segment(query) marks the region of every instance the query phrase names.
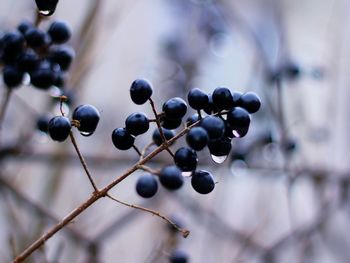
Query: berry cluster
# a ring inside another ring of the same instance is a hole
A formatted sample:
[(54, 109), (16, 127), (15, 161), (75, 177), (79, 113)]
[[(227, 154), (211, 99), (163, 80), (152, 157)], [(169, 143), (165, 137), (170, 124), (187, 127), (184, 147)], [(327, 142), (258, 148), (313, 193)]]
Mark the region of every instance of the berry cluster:
[(53, 86), (64, 88), (65, 72), (68, 70), (75, 55), (74, 49), (67, 45), (63, 45), (71, 38), (71, 31), (69, 27), (65, 22), (57, 21), (52, 22), (46, 31), (40, 29), (30, 22), (24, 21), (18, 25), (17, 30), (6, 32), (0, 37), (0, 64), (4, 64), (3, 71), (3, 80), (9, 90), (21, 85), (26, 76), (30, 78), (30, 83), (39, 89), (46, 90)]
[[(204, 170), (197, 170), (198, 161), (197, 152), (207, 147), (214, 161), (220, 163), (224, 161), (230, 152), (232, 139), (245, 136), (249, 128), (251, 119), (250, 114), (257, 112), (261, 105), (260, 99), (255, 93), (249, 92), (243, 94), (236, 92), (232, 93), (227, 87), (217, 87), (212, 94), (208, 94), (197, 88), (190, 90), (187, 98), (189, 106), (198, 112), (190, 117), (185, 121), (188, 132), (186, 136), (187, 147), (180, 147), (173, 156), (174, 165), (164, 167), (156, 174), (146, 173), (139, 178), (136, 185), (136, 190), (139, 195), (145, 198), (149, 198), (155, 195), (158, 189), (158, 182), (154, 176), (158, 174), (160, 184), (168, 190), (177, 190), (183, 185), (185, 176), (191, 176), (191, 183), (194, 190), (201, 194), (208, 194), (214, 189), (215, 183), (211, 173)], [(171, 152), (169, 148), (169, 142), (175, 135), (174, 129), (178, 128), (182, 123), (188, 109), (187, 103), (181, 98), (177, 97), (168, 100), (162, 105), (162, 114), (157, 114), (154, 110), (158, 126), (153, 133), (153, 143), (158, 146), (165, 144), (167, 150)], [(117, 149), (126, 150), (134, 147), (135, 137), (148, 131), (151, 121), (144, 113), (136, 112), (128, 116), (125, 122), (125, 127), (115, 129), (112, 133), (112, 141)], [(130, 89), (130, 95), (133, 102), (139, 105), (145, 103), (149, 100), (153, 105), (151, 98), (152, 90), (151, 84), (141, 78), (133, 82)]]

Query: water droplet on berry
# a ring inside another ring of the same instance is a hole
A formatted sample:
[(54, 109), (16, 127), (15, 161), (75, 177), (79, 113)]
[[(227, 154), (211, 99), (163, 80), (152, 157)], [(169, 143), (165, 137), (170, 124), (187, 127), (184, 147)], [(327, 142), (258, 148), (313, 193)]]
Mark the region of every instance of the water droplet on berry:
[(55, 97), (55, 98), (61, 96), (62, 94), (61, 88), (60, 90), (58, 87), (52, 86), (49, 90), (49, 92), (50, 96)]
[(80, 132), (81, 135), (87, 137), (92, 135), (94, 133), (92, 132)]
[(39, 13), (42, 15), (47, 16), (51, 14), (53, 12), (50, 10), (39, 10)]
[(233, 130), (232, 133), (233, 134), (235, 138), (239, 138), (240, 136), (240, 134), (235, 130)]
[(185, 171), (187, 172), (182, 172), (182, 176), (185, 177), (189, 177), (193, 174), (192, 173), (191, 171)]
[(26, 86), (29, 86), (30, 84), (31, 78), (30, 80), (30, 75), (27, 73), (25, 73), (22, 80), (22, 84)]
[(219, 156), (211, 155), (212, 160), (216, 163), (220, 164), (224, 162), (227, 158), (228, 155), (223, 156)]

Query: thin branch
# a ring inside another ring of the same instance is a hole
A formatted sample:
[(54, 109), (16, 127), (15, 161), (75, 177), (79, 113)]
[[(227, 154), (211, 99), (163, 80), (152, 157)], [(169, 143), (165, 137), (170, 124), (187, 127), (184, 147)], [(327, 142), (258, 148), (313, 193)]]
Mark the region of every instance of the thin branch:
[(137, 148), (138, 147), (134, 145), (132, 146), (135, 151), (136, 151), (139, 156), (140, 156), (142, 155), (141, 151)]
[(171, 225), (177, 230), (182, 233), (182, 235), (185, 239), (190, 233), (190, 231), (186, 229), (184, 229), (180, 227), (175, 223), (165, 216), (156, 211), (140, 206), (132, 204), (127, 203), (123, 201), (117, 199), (108, 194), (106, 196), (116, 202), (126, 206), (146, 212), (156, 216), (162, 219), (166, 222)]

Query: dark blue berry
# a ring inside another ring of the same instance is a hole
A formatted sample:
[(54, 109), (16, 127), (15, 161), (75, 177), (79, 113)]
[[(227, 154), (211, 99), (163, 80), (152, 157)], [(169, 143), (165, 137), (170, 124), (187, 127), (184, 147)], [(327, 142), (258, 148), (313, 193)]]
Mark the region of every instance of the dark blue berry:
[(193, 149), (197, 151), (199, 151), (203, 149), (207, 144), (209, 139), (206, 130), (201, 127), (193, 127), (188, 133), (186, 136), (186, 140), (188, 145)]
[(205, 129), (210, 139), (215, 139), (219, 138), (223, 136), (225, 130), (225, 126), (224, 122), (221, 118), (214, 116), (207, 116), (201, 121), (200, 126)]
[(176, 250), (172, 252), (169, 259), (170, 261), (170, 263), (188, 263), (188, 256), (185, 252), (178, 250)]
[(30, 71), (31, 83), (32, 85), (40, 89), (46, 90), (51, 87), (54, 83), (55, 79), (55, 73), (52, 68), (48, 64), (44, 63), (40, 63), (42, 64), (35, 70), (31, 72)]
[(207, 94), (201, 90), (197, 88), (195, 88), (190, 90), (187, 97), (189, 105), (190, 105), (193, 109), (198, 110), (204, 109), (208, 105), (209, 101), (209, 98)]
[(161, 120), (161, 126), (167, 129), (175, 129), (179, 127), (182, 123), (182, 119), (181, 118), (179, 119), (169, 119), (165, 117), (162, 117)]
[(3, 80), (5, 84), (8, 88), (13, 88), (21, 85), (24, 73), (16, 67), (12, 66), (5, 66), (3, 70)]
[(135, 138), (124, 128), (116, 128), (112, 133), (112, 141), (115, 147), (120, 150), (127, 150), (131, 148), (134, 144), (134, 142)]
[(198, 114), (196, 114), (198, 113), (194, 114), (188, 117), (186, 121), (186, 125), (189, 126), (200, 120), (200, 118)]
[(239, 107), (235, 107), (227, 113), (227, 121), (232, 130), (238, 130), (240, 129), (245, 130), (249, 128), (250, 122), (250, 116), (248, 112), (244, 109)]
[(185, 147), (180, 147), (176, 152), (174, 156), (174, 159), (175, 163), (181, 170), (186, 172), (195, 170), (197, 166), (198, 160), (197, 153), (193, 150), (189, 148)]
[(208, 146), (210, 153), (211, 154), (215, 156), (227, 156), (230, 152), (232, 147), (231, 140), (231, 139), (223, 137), (218, 139), (212, 140), (209, 141)]
[(28, 21), (22, 21), (18, 26), (17, 28), (19, 32), (21, 32), (24, 36), (25, 34), (26, 33), (28, 29), (30, 29), (34, 27), (33, 23), (32, 23)]
[(68, 118), (66, 117), (60, 116), (56, 116), (49, 121), (48, 130), (50, 136), (53, 140), (61, 142), (67, 139), (70, 133), (71, 129), (71, 124)]
[(261, 103), (260, 99), (257, 94), (256, 94), (253, 92), (247, 92), (241, 96), (238, 102), (238, 105), (246, 110), (250, 113), (254, 113), (258, 111), (260, 109)]
[(157, 192), (158, 188), (158, 184), (157, 181), (153, 175), (149, 174), (144, 174), (138, 178), (136, 185), (136, 190), (139, 195), (144, 198), (150, 198), (154, 196)]
[(49, 16), (53, 14), (56, 8), (58, 1), (59, 0), (35, 0), (36, 3), (38, 8), (42, 15), (44, 15)]
[(125, 122), (126, 130), (131, 134), (136, 136), (144, 133), (148, 131), (149, 127), (149, 121), (146, 115), (142, 113), (137, 112), (130, 115), (128, 117)]
[(3, 46), (3, 53), (10, 57), (10, 56), (13, 57), (20, 55), (24, 49), (25, 45), (25, 41), (24, 38), (20, 32), (15, 31), (13, 32), (9, 32), (4, 34), (2, 38)]
[(49, 28), (48, 33), (50, 35), (52, 42), (58, 44), (62, 44), (66, 42), (70, 39), (71, 35), (71, 30), (68, 25), (64, 22), (60, 21), (56, 21), (52, 23)]
[(36, 125), (36, 128), (40, 131), (44, 133), (48, 133), (49, 122), (51, 118), (49, 116), (45, 115), (41, 116), (37, 119)]
[[(152, 138), (154, 143), (158, 146), (160, 146), (163, 142), (158, 128), (156, 128), (153, 133), (153, 134)], [(174, 137), (175, 135), (174, 131), (163, 128), (162, 129), (163, 133), (165, 138), (167, 141)]]
[(216, 113), (220, 110), (214, 105), (213, 101), (212, 94), (209, 94), (208, 96), (209, 100), (207, 105), (204, 109), (204, 110), (207, 114), (211, 114)]
[(149, 100), (151, 96), (153, 91), (152, 90), (151, 84), (147, 81), (143, 79), (136, 79), (132, 84), (130, 88), (130, 94), (132, 101), (136, 104), (140, 105), (144, 104), (147, 100)]
[(53, 63), (55, 63), (59, 65), (61, 70), (64, 71), (68, 70), (75, 56), (75, 53), (73, 49), (69, 46), (59, 46), (50, 50), (49, 56), (49, 60)]
[(207, 194), (211, 192), (212, 192), (215, 187), (215, 183), (212, 174), (207, 171), (203, 170), (199, 170), (194, 172), (193, 172), (192, 176), (191, 183), (192, 186), (195, 191), (201, 194)]
[(219, 87), (215, 89), (212, 95), (212, 98), (213, 102), (217, 109), (222, 110), (227, 110), (233, 107), (233, 97), (231, 91), (227, 88), (223, 87)]
[(176, 190), (180, 188), (183, 184), (183, 177), (180, 169), (175, 166), (168, 166), (166, 167), (165, 167), (161, 170), (159, 178), (160, 182), (166, 189), (171, 190)]
[(72, 116), (73, 120), (79, 121), (79, 123), (78, 130), (82, 132), (83, 135), (88, 136), (92, 134), (96, 129), (100, 119), (100, 114), (98, 110), (93, 106), (88, 104), (84, 104), (77, 107), (74, 111)]
[(177, 97), (170, 99), (163, 104), (163, 112), (165, 113), (165, 117), (169, 119), (180, 119), (186, 114), (187, 110), (187, 106), (186, 102), (182, 99), (178, 97)]
[(24, 36), (28, 46), (34, 48), (39, 48), (44, 46), (49, 43), (49, 39), (47, 34), (44, 32), (36, 28), (29, 28), (26, 32)]
[(38, 66), (40, 62), (39, 56), (34, 52), (33, 51), (28, 49), (24, 53), (19, 56), (18, 61), (18, 68), (23, 71), (26, 72), (31, 72), (35, 70)]

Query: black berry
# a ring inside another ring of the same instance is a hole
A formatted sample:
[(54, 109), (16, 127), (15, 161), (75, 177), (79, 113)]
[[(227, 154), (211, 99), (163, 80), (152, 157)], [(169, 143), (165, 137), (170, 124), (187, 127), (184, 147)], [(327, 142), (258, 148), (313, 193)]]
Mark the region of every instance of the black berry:
[(186, 140), (188, 145), (193, 149), (197, 151), (199, 151), (203, 149), (207, 144), (209, 139), (208, 140), (208, 135), (206, 131), (206, 130), (201, 127), (193, 127), (188, 133), (186, 136)]
[(120, 150), (127, 150), (131, 148), (134, 144), (134, 142), (135, 138), (124, 128), (116, 128), (112, 133), (112, 141), (115, 147)]
[(132, 101), (136, 104), (141, 105), (145, 103), (151, 96), (153, 91), (152, 90), (151, 84), (147, 81), (143, 79), (136, 79), (132, 84), (130, 88), (130, 94)]
[(190, 116), (189, 116), (186, 121), (186, 125), (189, 126), (200, 120), (200, 118), (198, 114), (194, 114)]
[(149, 121), (146, 115), (142, 113), (137, 112), (130, 115), (128, 117), (125, 122), (126, 128), (127, 131), (133, 135), (137, 136), (138, 135), (142, 134), (148, 131), (149, 127)]
[(64, 71), (68, 70), (75, 56), (75, 54), (74, 49), (69, 46), (58, 46), (60, 47), (56, 47), (50, 50), (49, 57), (50, 61), (59, 65), (61, 70)]
[[(158, 128), (156, 128), (153, 133), (153, 134), (152, 138), (154, 143), (158, 146), (160, 146), (163, 142)], [(167, 130), (169, 129), (162, 128), (163, 133), (166, 140), (169, 140), (175, 136), (175, 133), (171, 130)]]
[(19, 56), (18, 61), (18, 68), (23, 71), (26, 72), (31, 72), (38, 68), (39, 62), (40, 62), (39, 57), (36, 53), (31, 50), (26, 50), (24, 53)]
[(79, 121), (79, 123), (78, 130), (82, 132), (83, 135), (88, 136), (92, 134), (95, 131), (100, 119), (100, 114), (97, 109), (93, 106), (88, 104), (84, 104), (86, 105), (81, 105), (77, 107), (74, 111), (72, 116), (73, 120), (75, 120)]
[(54, 140), (57, 141), (61, 142), (67, 139), (71, 130), (71, 124), (68, 118), (66, 117), (60, 116), (56, 116), (49, 121), (48, 129), (50, 137)]
[(16, 67), (12, 66), (5, 66), (3, 70), (3, 80), (7, 87), (9, 88), (13, 88), (18, 86), (21, 85), (24, 73)]
[(191, 184), (194, 190), (201, 194), (207, 194), (211, 192), (212, 192), (215, 187), (215, 183), (212, 174), (207, 171), (203, 170), (200, 170), (193, 172), (191, 182)]
[(58, 21), (54, 21), (50, 26), (48, 33), (50, 35), (52, 42), (56, 43), (57, 44), (62, 44), (66, 42), (70, 39), (71, 35), (71, 31), (68, 25), (64, 22)]
[(158, 189), (158, 185), (157, 181), (153, 175), (149, 174), (144, 174), (138, 178), (136, 185), (136, 190), (139, 195), (144, 198), (149, 198), (153, 197), (156, 193)]
[(180, 147), (176, 152), (174, 156), (174, 160), (176, 165), (183, 171), (192, 171), (196, 169), (198, 161), (197, 153), (193, 150), (189, 148), (185, 147)]
[(170, 261), (170, 263), (188, 263), (188, 256), (185, 252), (178, 250), (176, 250), (172, 252), (169, 259)]
[(176, 190), (180, 188), (183, 184), (183, 177), (180, 169), (175, 166), (168, 166), (166, 167), (165, 167), (161, 170), (159, 178), (160, 182), (166, 189), (171, 190)]
[(250, 122), (250, 116), (248, 112), (244, 109), (239, 107), (236, 107), (227, 113), (227, 121), (233, 131), (234, 130), (243, 129), (243, 130), (249, 128)]
[(22, 21), (18, 26), (17, 28), (19, 32), (21, 32), (24, 36), (25, 34), (26, 33), (28, 29), (33, 28), (34, 26), (31, 22), (27, 21)]
[(189, 105), (193, 108), (193, 109), (198, 110), (204, 109), (208, 105), (209, 101), (209, 99), (208, 95), (201, 90), (197, 88), (193, 88), (195, 89), (190, 90), (187, 97)]
[(207, 116), (200, 122), (201, 127), (205, 129), (210, 139), (214, 139), (219, 138), (223, 136), (225, 130), (225, 126), (224, 122), (221, 118), (214, 116)]
[(20, 33), (16, 31), (12, 32), (9, 32), (4, 34), (2, 38), (3, 46), (3, 50), (4, 54), (5, 54), (12, 57), (17, 56), (24, 50), (25, 42), (24, 38), (21, 33)]
[(44, 116), (40, 116), (37, 120), (36, 124), (36, 128), (40, 131), (44, 133), (47, 133), (48, 131), (49, 124), (50, 118), (46, 115), (42, 115)]
[(227, 156), (230, 152), (232, 147), (231, 143), (231, 139), (223, 137), (218, 139), (212, 140), (210, 140), (208, 146), (210, 153), (215, 156)]
[(208, 96), (209, 100), (207, 105), (204, 109), (204, 111), (208, 114), (212, 114), (217, 112), (220, 110), (214, 105), (213, 101), (212, 94), (209, 94)]
[(186, 114), (187, 110), (187, 106), (186, 102), (182, 99), (178, 97), (177, 97), (170, 99), (163, 104), (163, 112), (165, 113), (165, 117), (169, 119), (180, 119)]
[(162, 117), (161, 120), (161, 126), (167, 129), (175, 129), (179, 127), (182, 123), (182, 119), (181, 118), (179, 119), (169, 119), (165, 117)]
[(42, 63), (37, 69), (31, 72), (30, 73), (31, 80), (31, 84), (40, 89), (44, 89), (45, 90), (49, 88), (54, 84), (55, 78), (55, 73), (49, 65), (45, 63)]
[(251, 92), (247, 92), (241, 96), (238, 102), (238, 105), (246, 110), (250, 113), (254, 113), (258, 111), (260, 109), (261, 103), (260, 98), (255, 93)]
[(226, 109), (227, 110), (233, 107), (233, 97), (231, 91), (227, 88), (223, 87), (219, 87), (215, 89), (212, 95), (212, 99), (214, 104), (217, 109), (222, 110)]
[(26, 32), (24, 36), (28, 46), (34, 48), (39, 48), (49, 43), (48, 35), (44, 32), (38, 29), (33, 27), (34, 28), (29, 28)]

